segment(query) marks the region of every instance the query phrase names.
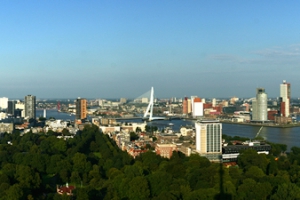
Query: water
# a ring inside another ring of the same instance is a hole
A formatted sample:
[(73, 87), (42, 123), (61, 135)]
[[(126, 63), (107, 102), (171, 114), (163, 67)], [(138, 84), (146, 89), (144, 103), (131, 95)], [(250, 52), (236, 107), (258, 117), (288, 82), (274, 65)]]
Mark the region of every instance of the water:
[[(286, 128), (285, 128), (263, 127), (260, 132), (258, 136), (262, 137), (266, 140), (275, 143), (286, 144), (288, 148), (289, 151), (291, 147), (296, 146), (300, 147), (300, 127)], [(258, 132), (261, 127), (257, 126), (250, 126), (234, 124), (223, 124), (223, 134), (225, 134), (231, 136), (238, 136), (250, 138), (255, 138)]]
[[(46, 118), (49, 119), (50, 117), (54, 117), (56, 119), (69, 120), (74, 121), (75, 119), (75, 115), (71, 115), (67, 113), (61, 112), (56, 111), (58, 110), (46, 110)], [(43, 115), (44, 110), (36, 110), (36, 116), (38, 117), (42, 117)]]
[[(266, 140), (275, 143), (286, 144), (289, 152), (291, 147), (296, 146), (300, 147), (300, 127), (286, 128), (263, 127), (262, 130), (260, 126), (253, 126), (234, 124), (228, 124), (222, 123), (222, 133), (231, 136), (237, 136), (244, 137), (252, 139), (256, 137), (258, 132), (259, 132), (258, 136), (262, 137)], [(159, 130), (167, 127), (172, 127), (174, 131), (179, 131), (181, 126), (190, 126), (194, 127), (195, 121), (171, 120), (173, 121), (166, 120), (156, 121), (146, 123), (151, 126), (157, 126)], [(126, 122), (141, 122), (141, 120), (119, 120)], [(171, 126), (170, 123), (174, 124)]]
[[(266, 140), (271, 142), (276, 143), (286, 144), (289, 151), (291, 147), (296, 146), (300, 147), (300, 127), (286, 128), (263, 127), (258, 135)], [(259, 126), (252, 126), (233, 124), (227, 124), (223, 123), (222, 128), (223, 126), (222, 133), (231, 136), (237, 136), (251, 138), (249, 139), (255, 138), (258, 132), (261, 127)], [(161, 130), (167, 127), (171, 127), (175, 131), (179, 131), (181, 126), (190, 126), (194, 127), (195, 121), (173, 120), (162, 120), (158, 121), (154, 121), (146, 123), (150, 126), (156, 126), (160, 130)], [(75, 120), (75, 116), (67, 113), (59, 112), (55, 110), (47, 110), (47, 118), (52, 117), (57, 119), (70, 120)], [(121, 122), (137, 122), (142, 123), (142, 119), (137, 119), (133, 120), (118, 120)], [(43, 110), (36, 110), (36, 116), (38, 117), (43, 116)]]

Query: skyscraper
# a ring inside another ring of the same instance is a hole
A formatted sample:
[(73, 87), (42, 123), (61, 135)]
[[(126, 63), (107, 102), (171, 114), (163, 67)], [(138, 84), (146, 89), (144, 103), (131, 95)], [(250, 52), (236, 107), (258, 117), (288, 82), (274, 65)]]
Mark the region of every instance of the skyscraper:
[(285, 117), (289, 117), (290, 113), (290, 105), (291, 91), (291, 87), (290, 83), (286, 83), (286, 82), (284, 79), (282, 84), (280, 84), (280, 112), (281, 116)]
[(183, 106), (182, 114), (183, 113), (184, 114), (188, 114), (188, 99), (189, 98), (185, 97), (182, 104)]
[(36, 97), (31, 95), (27, 95), (26, 97), (25, 95), (25, 117), (28, 117), (29, 119), (33, 118), (34, 120), (36, 117)]
[(76, 119), (78, 120), (82, 119), (86, 119), (87, 117), (87, 103), (86, 99), (81, 99), (79, 96), (76, 100)]
[(8, 101), (7, 110), (7, 114), (11, 115), (12, 116), (16, 115), (15, 114), (16, 105), (16, 101), (12, 100), (10, 100)]
[(267, 95), (264, 88), (257, 88), (256, 97), (256, 99), (252, 101), (252, 120), (255, 121), (264, 121), (268, 120), (267, 109)]
[(221, 155), (222, 151), (222, 125), (219, 121), (215, 120), (204, 120), (202, 121), (198, 121), (195, 123), (196, 135), (196, 150), (201, 156), (205, 156), (206, 157), (210, 160), (220, 160)]

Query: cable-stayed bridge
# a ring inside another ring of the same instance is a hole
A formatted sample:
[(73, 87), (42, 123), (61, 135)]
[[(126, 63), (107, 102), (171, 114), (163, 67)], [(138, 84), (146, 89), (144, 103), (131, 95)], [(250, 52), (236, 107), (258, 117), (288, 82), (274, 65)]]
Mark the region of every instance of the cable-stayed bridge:
[(148, 103), (148, 105), (146, 111), (144, 113), (143, 117), (140, 117), (144, 120), (149, 121), (160, 120), (164, 120), (168, 118), (164, 117), (157, 117), (153, 116), (154, 97), (154, 89), (152, 86), (151, 89), (145, 93), (134, 99), (132, 103)]
[[(146, 110), (144, 114), (143, 119), (149, 121), (159, 120), (163, 120), (167, 118), (165, 117), (154, 117), (153, 114), (154, 97), (154, 89), (152, 86), (150, 94), (150, 100)], [(149, 114), (149, 118), (148, 116)]]

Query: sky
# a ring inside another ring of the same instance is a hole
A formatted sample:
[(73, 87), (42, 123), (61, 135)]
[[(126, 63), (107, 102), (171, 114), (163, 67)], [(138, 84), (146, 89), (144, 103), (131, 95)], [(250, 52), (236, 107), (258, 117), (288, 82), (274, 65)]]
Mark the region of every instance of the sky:
[(291, 83), (292, 98), (300, 97), (300, 17), (299, 13), (300, 1), (248, 1), (156, 0), (127, 1), (121, 0), (91, 0), (87, 1), (71, 0), (35, 0), (5, 0), (0, 2), (0, 97), (16, 98), (31, 94), (41, 98), (121, 98), (137, 98), (154, 87), (156, 97), (161, 98), (195, 96), (203, 98), (224, 97), (255, 97), (256, 87), (264, 87), (269, 97), (279, 97), (279, 84), (284, 80)]

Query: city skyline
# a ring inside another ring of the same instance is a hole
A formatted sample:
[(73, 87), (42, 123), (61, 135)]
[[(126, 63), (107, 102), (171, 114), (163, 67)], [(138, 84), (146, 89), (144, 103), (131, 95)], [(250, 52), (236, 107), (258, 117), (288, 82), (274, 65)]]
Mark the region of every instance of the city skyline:
[(86, 98), (136, 98), (152, 87), (156, 88), (156, 97), (162, 98), (171, 97), (182, 97), (194, 95), (207, 98), (247, 97), (254, 97), (256, 88), (264, 87), (269, 97), (280, 97), (279, 84), (286, 79), (292, 86), (292, 98), (300, 97), (300, 84), (298, 80), (300, 56), (299, 27), (298, 3), (274, 2), (270, 3), (255, 1), (250, 2), (228, 1), (224, 2), (214, 1), (168, 1), (164, 2), (156, 1), (143, 2), (125, 1), (95, 1), (87, 2), (57, 1), (46, 2), (36, 1), (7, 1), (0, 4), (1, 31), (0, 66), (2, 67), (0, 87), (0, 96), (6, 96), (10, 98), (20, 98), (32, 93), (39, 98), (77, 98), (78, 96)]

